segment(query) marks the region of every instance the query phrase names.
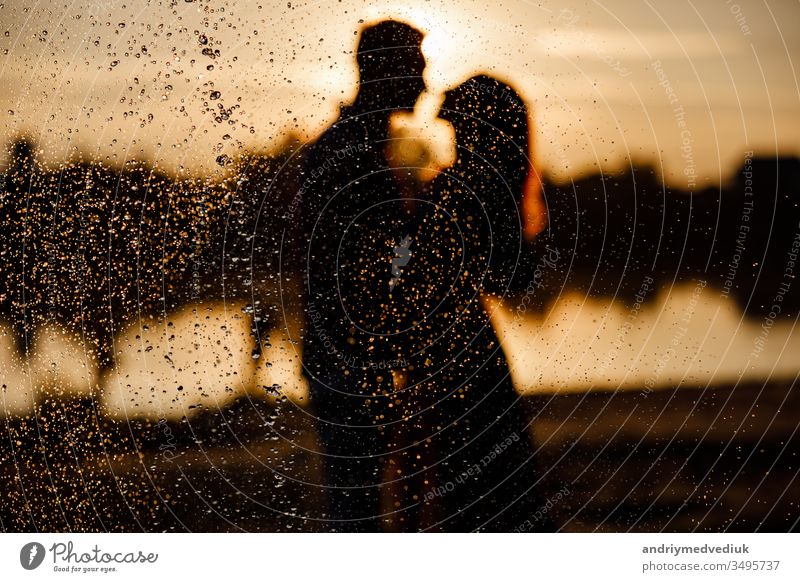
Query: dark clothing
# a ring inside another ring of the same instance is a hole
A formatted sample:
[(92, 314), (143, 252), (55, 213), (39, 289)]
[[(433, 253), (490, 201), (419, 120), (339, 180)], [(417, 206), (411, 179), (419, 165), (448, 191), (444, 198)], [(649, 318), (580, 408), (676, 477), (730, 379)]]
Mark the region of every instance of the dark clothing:
[(406, 338), (404, 357), (408, 362), (407, 389), (396, 398), (399, 404), (393, 418), (399, 425), (390, 448), (408, 447), (403, 451), (403, 470), (414, 484), (408, 488), (419, 497), (400, 492), (397, 496), (401, 507), (409, 507), (407, 518), (412, 527), (437, 531), (510, 531), (530, 517), (541, 506), (536, 493), (539, 478), (530, 434), (529, 417), (511, 381), (509, 366), (479, 296), (486, 291), (504, 292), (512, 275), (521, 244), (521, 229), (515, 196), (485, 162), (466, 153), (448, 171), (437, 178), (428, 189), (412, 258), (399, 286), (405, 286), (405, 299), (417, 304), (409, 310), (425, 314)]
[(304, 265), (309, 325), (304, 340), (304, 352), (309, 375), (325, 382), (335, 367), (337, 373), (356, 370), (385, 370), (387, 363), (393, 360), (396, 346), (389, 336), (396, 331), (396, 323), (389, 318), (397, 299), (390, 291), (393, 247), (405, 233), (408, 217), (403, 215), (399, 187), (386, 162), (383, 152), (386, 140), (380, 138), (384, 133), (371, 126), (387, 123), (386, 119), (345, 108), (339, 121), (327, 131), (313, 148), (306, 164), (306, 178), (309, 182), (304, 194), (303, 218), (305, 235)]
[(344, 107), (339, 121), (314, 145), (307, 159), (302, 196), (303, 248), (302, 256), (306, 301), (306, 322), (303, 343), (304, 370), (310, 381), (310, 399), (319, 424), (319, 435), (323, 450), (331, 529), (365, 531), (378, 529), (379, 498), (377, 487), (386, 446), (380, 413), (392, 388), (392, 369), (398, 367), (397, 319), (391, 316), (402, 294), (389, 292), (394, 246), (407, 230), (398, 187), (383, 153), (389, 118)]

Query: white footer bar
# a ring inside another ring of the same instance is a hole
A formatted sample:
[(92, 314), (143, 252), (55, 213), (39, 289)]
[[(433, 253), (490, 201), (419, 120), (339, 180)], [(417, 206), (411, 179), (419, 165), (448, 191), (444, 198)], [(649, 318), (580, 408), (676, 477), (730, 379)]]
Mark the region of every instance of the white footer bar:
[(800, 580), (800, 537), (790, 534), (550, 534), (464, 535), (450, 534), (126, 534), (3, 534), (0, 538), (0, 571), (2, 580), (96, 579), (101, 580), (168, 580), (177, 575), (184, 580), (243, 580), (256, 575), (258, 580), (304, 581), (318, 579), (328, 582), (389, 582), (499, 580), (507, 581), (555, 579), (622, 582), (629, 580)]

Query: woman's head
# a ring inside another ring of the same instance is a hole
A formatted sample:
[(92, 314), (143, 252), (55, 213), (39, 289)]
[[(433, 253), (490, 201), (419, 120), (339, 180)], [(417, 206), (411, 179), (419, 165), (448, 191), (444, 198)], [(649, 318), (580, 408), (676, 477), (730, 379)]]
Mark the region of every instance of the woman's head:
[(507, 180), (516, 182), (524, 180), (528, 170), (529, 141), (528, 126), (528, 112), (524, 102), (517, 92), (507, 84), (487, 75), (477, 75), (446, 93), (439, 115), (443, 119), (451, 123), (455, 130), (457, 154), (461, 148), (468, 148), (501, 168)]
[(478, 164), (487, 164), (496, 178), (502, 179), (506, 186), (513, 194), (524, 217), (525, 236), (530, 239), (543, 229), (546, 222), (546, 214), (541, 196), (541, 184), (537, 173), (533, 166), (529, 133), (528, 110), (522, 98), (512, 87), (488, 75), (477, 75), (446, 93), (439, 115), (454, 127), (455, 133), (457, 158), (462, 161), (479, 156), (483, 161)]

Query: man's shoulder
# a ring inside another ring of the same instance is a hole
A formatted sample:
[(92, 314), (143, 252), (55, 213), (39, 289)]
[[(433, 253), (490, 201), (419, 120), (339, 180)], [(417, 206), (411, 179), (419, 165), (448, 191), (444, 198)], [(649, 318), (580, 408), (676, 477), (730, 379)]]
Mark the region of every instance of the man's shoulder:
[(307, 159), (307, 166), (318, 166), (326, 162), (338, 162), (337, 165), (343, 164), (345, 160), (352, 160), (368, 157), (374, 154), (373, 148), (363, 127), (362, 127), (348, 119), (339, 121), (323, 133), (311, 147)]

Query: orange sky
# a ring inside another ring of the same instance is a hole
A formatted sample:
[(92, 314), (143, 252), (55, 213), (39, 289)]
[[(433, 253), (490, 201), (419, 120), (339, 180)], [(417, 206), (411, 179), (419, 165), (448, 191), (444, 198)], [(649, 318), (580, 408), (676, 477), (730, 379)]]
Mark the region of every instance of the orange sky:
[[(778, 152), (800, 155), (800, 92), (795, 64), (800, 55), (799, 5), (795, 2), (572, 2), (480, 2), (474, 1), (338, 2), (176, 2), (88, 1), (68, 4), (11, 0), (0, 7), (0, 84), (0, 131), (5, 140), (24, 131), (36, 136), (45, 159), (64, 159), (80, 150), (120, 159), (150, 156), (169, 168), (210, 169), (220, 152), (233, 153), (241, 146), (267, 148), (279, 143), (290, 131), (312, 136), (333, 120), (337, 103), (354, 96), (356, 78), (352, 52), (360, 19), (400, 16), (428, 32), (424, 48), (430, 63), (425, 75), (432, 94), (419, 101), (417, 124), (427, 126), (441, 90), (478, 70), (490, 70), (515, 84), (534, 107), (538, 166), (561, 180), (594, 167), (619, 168), (626, 159), (660, 161), (668, 181), (686, 188), (695, 172), (698, 186), (728, 176), (747, 149), (769, 156)], [(231, 123), (214, 120), (219, 105), (230, 112)], [(201, 53), (204, 49), (219, 50), (215, 59)]]

